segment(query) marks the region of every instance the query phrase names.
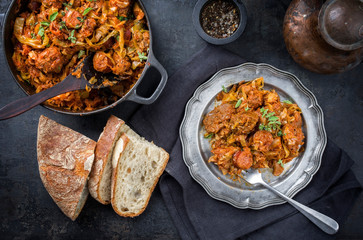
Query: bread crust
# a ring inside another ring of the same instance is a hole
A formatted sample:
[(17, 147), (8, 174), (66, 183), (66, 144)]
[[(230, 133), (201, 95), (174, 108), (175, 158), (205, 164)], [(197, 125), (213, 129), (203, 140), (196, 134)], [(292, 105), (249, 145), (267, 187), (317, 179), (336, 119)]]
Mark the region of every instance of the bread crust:
[(94, 158), (94, 150), (97, 143), (89, 138), (42, 115), (39, 118), (37, 141), (37, 154), (40, 177), (44, 186), (54, 201), (62, 211), (66, 215), (73, 220), (77, 218), (83, 206), (86, 199), (82, 199), (82, 193), (87, 183), (88, 176), (91, 170)]
[[(118, 168), (119, 160), (121, 156), (122, 152), (119, 157), (117, 162), (112, 164), (112, 170), (111, 189), (111, 203), (112, 207), (116, 213), (120, 215), (121, 216), (125, 216), (117, 209), (115, 199), (115, 194), (117, 181), (118, 173)], [(119, 137), (123, 140), (123, 152), (124, 152), (129, 142), (129, 139), (125, 133), (121, 133), (123, 134)]]
[[(160, 177), (164, 171), (165, 168), (169, 160), (169, 155), (164, 149), (159, 147), (160, 149), (166, 153), (167, 157), (164, 161), (163, 165), (160, 170), (160, 171), (157, 175), (153, 184), (149, 190), (148, 196), (144, 204), (138, 213), (125, 213), (118, 209), (115, 200), (116, 202), (115, 198), (116, 184), (122, 184), (117, 182), (118, 176), (118, 172), (120, 161), (117, 162), (116, 166), (113, 166), (111, 186), (112, 186), (111, 191), (111, 204), (115, 212), (119, 215), (125, 217), (134, 217), (138, 216), (142, 213), (143, 213), (147, 206), (151, 197), (152, 193), (154, 190), (158, 182)], [(123, 149), (125, 150), (129, 141), (129, 137), (128, 139), (127, 134), (123, 133), (121, 137), (123, 137), (124, 143), (124, 147)], [(126, 151), (123, 151), (120, 155), (120, 159), (122, 154)]]
[(109, 204), (111, 199), (103, 199), (100, 193), (100, 184), (107, 162), (110, 161), (115, 143), (120, 135), (120, 131), (121, 127), (125, 122), (113, 115), (111, 115), (106, 124), (106, 125), (97, 142), (95, 152), (95, 158), (93, 167), (90, 176), (88, 184), (88, 188), (91, 195), (94, 198), (98, 201), (103, 204)]

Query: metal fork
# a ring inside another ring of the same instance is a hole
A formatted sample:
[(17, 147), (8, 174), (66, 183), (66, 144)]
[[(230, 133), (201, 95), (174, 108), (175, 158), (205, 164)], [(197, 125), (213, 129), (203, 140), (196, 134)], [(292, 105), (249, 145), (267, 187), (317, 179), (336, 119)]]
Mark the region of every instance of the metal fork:
[(266, 183), (262, 178), (261, 174), (258, 170), (254, 169), (247, 170), (243, 174), (244, 180), (251, 184), (257, 184), (262, 185), (270, 190), (292, 205), (317, 226), (325, 232), (329, 234), (334, 234), (338, 232), (339, 226), (337, 222), (331, 218), (304, 205), (296, 201), (280, 192)]

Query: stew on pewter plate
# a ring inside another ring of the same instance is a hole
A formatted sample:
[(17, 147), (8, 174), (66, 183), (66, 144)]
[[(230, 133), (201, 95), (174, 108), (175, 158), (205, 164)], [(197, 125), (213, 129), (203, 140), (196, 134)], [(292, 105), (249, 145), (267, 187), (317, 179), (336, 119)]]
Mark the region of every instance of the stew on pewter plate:
[(304, 135), (302, 129), (302, 121), (301, 110), (298, 105), (286, 100), (281, 102), (279, 96), (275, 90), (264, 90), (264, 79), (261, 77), (249, 82), (242, 82), (235, 84), (228, 91), (224, 86), (222, 91), (217, 95), (216, 99), (220, 104), (205, 116), (203, 120), (203, 124), (206, 131), (205, 137), (210, 139), (212, 156), (209, 158), (209, 162), (216, 164), (223, 174), (229, 174), (232, 179), (236, 180), (240, 180), (241, 171), (251, 168), (271, 168), (275, 176), (279, 175), (283, 172), (285, 164), (298, 156), (302, 149)]

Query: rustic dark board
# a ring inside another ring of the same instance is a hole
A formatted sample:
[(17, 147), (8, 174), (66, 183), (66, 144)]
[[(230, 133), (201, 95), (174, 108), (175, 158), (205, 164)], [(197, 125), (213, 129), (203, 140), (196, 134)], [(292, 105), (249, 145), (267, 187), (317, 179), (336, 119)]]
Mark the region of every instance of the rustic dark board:
[[(141, 216), (133, 219), (120, 217), (114, 213), (110, 206), (104, 206), (89, 198), (81, 214), (74, 223), (61, 213), (44, 188), (39, 177), (36, 156), (36, 137), (38, 118), (43, 114), (96, 140), (103, 128), (109, 115), (114, 114), (127, 119), (138, 105), (131, 103), (123, 103), (110, 111), (92, 116), (82, 117), (69, 116), (56, 113), (39, 106), (15, 118), (0, 122), (0, 231), (1, 239), (121, 239), (179, 239), (177, 231), (165, 206), (158, 188), (154, 191), (149, 206)], [(326, 76), (310, 72), (297, 65), (289, 55), (285, 47), (282, 35), (282, 21), (290, 0), (273, 0), (265, 1), (245, 0), (248, 16), (248, 21), (244, 34), (235, 42), (224, 47), (230, 50), (250, 61), (258, 63), (264, 62), (294, 74), (314, 93), (325, 114), (325, 125), (328, 136), (351, 156), (355, 162), (353, 169), (359, 181), (363, 184), (362, 134), (363, 102), (363, 65), (345, 73)], [(193, 28), (191, 17), (195, 0), (143, 0), (151, 19), (155, 55), (171, 75), (196, 52), (205, 45)], [(363, 239), (363, 197), (361, 194), (345, 224), (341, 228), (337, 236), (338, 239)], [(5, 64), (4, 54), (0, 56), (0, 84), (0, 107), (25, 95), (13, 80)], [(0, 0), (0, 16), (3, 17), (10, 0)]]

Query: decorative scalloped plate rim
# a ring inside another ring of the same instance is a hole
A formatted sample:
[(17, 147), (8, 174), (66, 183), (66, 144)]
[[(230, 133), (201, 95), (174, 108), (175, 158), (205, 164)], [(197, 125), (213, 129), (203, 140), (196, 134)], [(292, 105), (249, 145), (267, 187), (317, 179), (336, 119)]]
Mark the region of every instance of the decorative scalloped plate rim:
[(237, 66), (223, 69), (219, 71), (207, 81), (198, 87), (186, 105), (184, 118), (180, 126), (180, 135), (183, 158), (193, 179), (199, 183), (212, 198), (228, 203), (237, 208), (261, 209), (266, 207), (285, 203), (286, 202), (267, 189), (259, 186), (252, 186), (244, 182), (232, 181), (227, 175), (223, 175), (214, 164), (207, 162), (210, 155), (210, 148), (208, 140), (203, 139), (202, 119), (206, 113), (213, 109), (216, 95), (222, 90), (221, 85), (228, 86), (244, 80), (249, 81), (261, 76), (265, 79), (265, 89), (273, 88), (279, 93), (281, 100), (286, 99), (292, 100), (298, 104), (301, 109), (304, 123), (303, 129), (305, 136), (305, 149), (300, 156), (286, 164), (285, 171), (278, 177), (273, 176), (271, 171), (263, 169), (263, 177), (271, 185), (287, 196), (292, 197), (307, 186), (320, 166), (322, 157), (327, 141), (323, 113), (313, 93), (304, 86), (296, 76), (288, 72), (280, 70), (268, 64), (245, 63)]

